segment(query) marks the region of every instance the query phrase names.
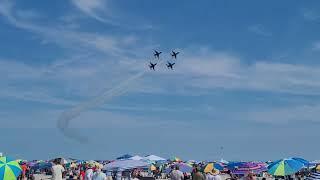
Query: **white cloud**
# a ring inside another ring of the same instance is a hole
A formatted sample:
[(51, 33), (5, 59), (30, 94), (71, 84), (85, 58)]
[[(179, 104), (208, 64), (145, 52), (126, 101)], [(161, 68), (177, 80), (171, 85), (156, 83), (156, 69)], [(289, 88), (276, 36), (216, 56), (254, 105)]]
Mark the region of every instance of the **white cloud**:
[[(213, 52), (198, 53), (193, 47), (192, 53), (188, 53), (187, 49), (181, 53), (181, 55), (178, 60), (174, 71), (169, 71), (163, 67), (158, 67), (158, 73), (161, 73), (160, 78), (156, 73), (152, 73), (151, 76), (145, 77), (145, 85), (153, 90), (156, 88), (161, 89), (157, 91), (171, 93), (175, 92), (186, 93), (201, 93), (201, 90), (210, 92), (210, 89), (216, 89), (218, 88), (234, 90), (248, 90), (268, 92), (284, 93), (306, 95), (318, 95), (320, 88), (320, 67), (315, 65), (313, 66), (309, 66), (301, 64), (288, 64), (278, 63), (266, 60), (262, 60), (247, 64), (246, 61), (237, 56), (229, 53), (211, 51)], [(156, 83), (152, 83), (156, 77), (158, 79)], [(194, 88), (198, 88), (199, 90), (195, 90)]]
[[(48, 66), (43, 67), (25, 64), (16, 61), (0, 60), (1, 89), (0, 96), (40, 102), (51, 104), (74, 105), (74, 101), (65, 97), (76, 97), (80, 99), (87, 99), (95, 96), (106, 90), (111, 88), (133, 75), (146, 69), (147, 57), (151, 56), (149, 44), (143, 45), (137, 37), (130, 35), (119, 37), (106, 34), (102, 34), (83, 32), (72, 29), (50, 26), (40, 26), (24, 19), (17, 17), (12, 13), (14, 6), (9, 3), (0, 7), (0, 13), (6, 17), (9, 22), (19, 28), (25, 29), (42, 37), (49, 42), (55, 43), (69, 50), (72, 55), (58, 59)], [(158, 94), (165, 93), (176, 94), (198, 94), (220, 88), (234, 90), (245, 90), (308, 95), (319, 95), (320, 85), (320, 67), (300, 64), (283, 64), (265, 60), (260, 60), (250, 64), (237, 55), (227, 52), (219, 52), (206, 48), (195, 47), (180, 49), (181, 53), (176, 61), (175, 71), (171, 71), (162, 66), (157, 66), (157, 71), (151, 72), (136, 82), (137, 86), (134, 91)], [(281, 110), (279, 114), (286, 114), (287, 110)], [(27, 86), (33, 85), (31, 89)]]
[(109, 11), (111, 10), (109, 9), (107, 9), (107, 3), (106, 5), (107, 0), (71, 0), (72, 4), (74, 5), (80, 10), (89, 16), (99, 21), (104, 22), (111, 22), (106, 19), (99, 16), (99, 12), (104, 11), (104, 12)]
[(254, 24), (256, 25), (249, 26), (248, 29), (249, 31), (254, 33), (258, 35), (265, 36), (272, 36), (272, 33), (266, 30), (266, 29), (263, 25), (259, 24)]

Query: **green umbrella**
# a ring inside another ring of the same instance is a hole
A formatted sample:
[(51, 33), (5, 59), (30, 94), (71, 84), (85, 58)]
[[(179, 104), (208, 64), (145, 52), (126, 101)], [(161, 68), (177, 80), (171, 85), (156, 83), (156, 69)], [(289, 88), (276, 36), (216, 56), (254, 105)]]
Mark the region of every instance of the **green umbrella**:
[(17, 178), (21, 173), (21, 168), (19, 164), (16, 160), (6, 157), (0, 157), (0, 180), (16, 180)]

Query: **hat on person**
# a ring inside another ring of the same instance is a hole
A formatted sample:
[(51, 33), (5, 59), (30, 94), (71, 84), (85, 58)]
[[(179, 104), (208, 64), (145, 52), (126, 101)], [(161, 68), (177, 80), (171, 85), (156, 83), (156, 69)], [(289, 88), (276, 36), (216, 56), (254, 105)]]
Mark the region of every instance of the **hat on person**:
[(214, 168), (213, 167), (212, 171), (209, 171), (209, 173), (213, 175), (217, 175), (220, 174), (220, 171)]

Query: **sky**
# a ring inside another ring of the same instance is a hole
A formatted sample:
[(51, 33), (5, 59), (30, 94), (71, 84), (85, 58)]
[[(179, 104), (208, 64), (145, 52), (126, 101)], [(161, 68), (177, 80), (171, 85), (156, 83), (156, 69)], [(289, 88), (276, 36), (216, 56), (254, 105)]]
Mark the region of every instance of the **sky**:
[[(0, 112), (2, 133), (0, 151), (10, 156), (23, 159), (48, 159), (59, 156), (82, 159), (112, 159), (126, 153), (143, 155), (154, 154), (168, 158), (177, 156), (183, 159), (208, 160), (218, 159), (235, 160), (274, 160), (291, 156), (302, 157), (310, 160), (319, 159), (320, 98), (320, 1), (314, 0), (307, 1), (289, 0), (278, 1), (232, 0), (174, 1), (165, 0), (156, 3), (148, 0), (133, 1), (125, 0), (60, 0), (52, 1), (30, 0), (0, 0)], [(65, 116), (70, 117), (62, 130), (58, 122)], [(160, 60), (153, 58), (154, 49), (162, 51)], [(174, 70), (166, 69), (166, 61), (175, 62)], [(169, 54), (173, 49), (180, 52), (175, 61)], [(148, 69), (148, 62), (158, 63), (154, 71)], [(88, 142), (79, 142), (74, 136), (86, 137)]]

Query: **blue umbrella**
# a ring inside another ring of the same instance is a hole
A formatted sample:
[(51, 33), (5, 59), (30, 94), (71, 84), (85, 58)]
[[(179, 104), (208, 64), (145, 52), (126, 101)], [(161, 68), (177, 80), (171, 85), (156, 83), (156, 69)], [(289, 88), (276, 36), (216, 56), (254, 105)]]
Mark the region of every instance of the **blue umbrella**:
[(271, 163), (268, 167), (268, 173), (274, 175), (278, 176), (282, 176), (291, 175), (297, 172), (303, 168), (304, 166), (304, 164), (302, 162), (295, 160), (291, 158), (289, 159), (284, 159), (276, 161), (277, 162)]
[(231, 170), (236, 168), (245, 163), (246, 162), (229, 162), (228, 166), (227, 164), (227, 169)]
[[(190, 172), (188, 173), (192, 172), (193, 168), (191, 165), (184, 163), (177, 163), (172, 166), (172, 167), (174, 166), (178, 166), (180, 171), (184, 173)], [(169, 174), (172, 170), (172, 168), (170, 167), (166, 169), (165, 172), (165, 173)]]
[(50, 169), (52, 167), (52, 163), (48, 162), (40, 162), (36, 164), (31, 168), (37, 170)]
[(290, 159), (293, 159), (300, 162), (304, 164), (305, 167), (307, 167), (311, 165), (310, 162), (302, 158), (294, 157)]

